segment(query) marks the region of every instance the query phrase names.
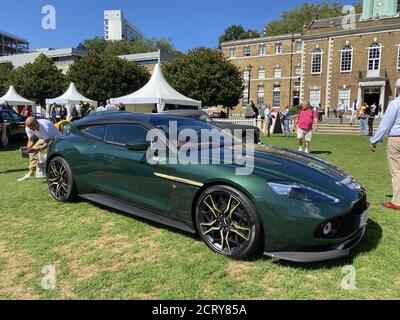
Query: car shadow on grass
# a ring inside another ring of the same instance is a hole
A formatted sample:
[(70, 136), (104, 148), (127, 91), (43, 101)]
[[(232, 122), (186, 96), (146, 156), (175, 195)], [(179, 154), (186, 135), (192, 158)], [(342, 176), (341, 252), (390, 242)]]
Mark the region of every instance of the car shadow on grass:
[(374, 221), (370, 219), (368, 222), (367, 228), (364, 236), (360, 243), (351, 250), (349, 256), (339, 259), (320, 262), (310, 263), (299, 263), (291, 262), (280, 260), (275, 261), (274, 263), (287, 267), (298, 268), (309, 270), (313, 270), (325, 268), (326, 269), (341, 267), (348, 265), (352, 265), (355, 258), (360, 255), (373, 251), (377, 248), (381, 240), (383, 235), (383, 231), (381, 227)]
[(310, 154), (315, 155), (331, 155), (334, 153), (331, 151), (311, 151)]
[(151, 220), (144, 218), (122, 211), (93, 202), (81, 198), (77, 198), (74, 202), (76, 203), (83, 202), (87, 203), (100, 209), (109, 212), (113, 214), (120, 215), (138, 221), (147, 225), (154, 228), (168, 230), (166, 231), (177, 233), (181, 235), (187, 236), (193, 239), (201, 239), (194, 233), (190, 233), (170, 226)]

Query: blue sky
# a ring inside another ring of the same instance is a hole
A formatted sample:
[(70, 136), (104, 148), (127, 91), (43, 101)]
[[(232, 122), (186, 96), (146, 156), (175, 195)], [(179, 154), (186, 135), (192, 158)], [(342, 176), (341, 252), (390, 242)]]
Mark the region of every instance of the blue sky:
[[(50, 47), (54, 48), (75, 47), (85, 39), (103, 35), (103, 9), (123, 9), (126, 18), (136, 26), (149, 38), (171, 38), (177, 49), (184, 51), (199, 46), (216, 47), (219, 37), (227, 26), (234, 24), (242, 24), (247, 28), (262, 30), (265, 23), (278, 17), (282, 11), (298, 6), (307, 1), (301, 0), (282, 0), (277, 2), (265, 0), (197, 0), (100, 0), (9, 0), (1, 2), (2, 12), (0, 20), (0, 29), (30, 40), (31, 48)], [(43, 16), (41, 12), (44, 5), (53, 5), (56, 9), (57, 26), (56, 30), (43, 30), (41, 26)], [(317, 0), (310, 0), (306, 2), (320, 2)], [(345, 4), (353, 1), (343, 0)]]

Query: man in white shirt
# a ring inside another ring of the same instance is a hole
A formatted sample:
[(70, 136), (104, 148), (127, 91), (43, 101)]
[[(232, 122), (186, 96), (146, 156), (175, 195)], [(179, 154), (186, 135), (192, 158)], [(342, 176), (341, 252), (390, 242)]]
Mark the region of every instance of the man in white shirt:
[(378, 143), (382, 142), (385, 136), (389, 134), (389, 139), (387, 147), (387, 155), (389, 168), (392, 180), (393, 196), (392, 201), (383, 204), (384, 207), (390, 209), (400, 211), (400, 97), (397, 97), (396, 99), (390, 102), (387, 110), (381, 122), (377, 131), (370, 141), (371, 143), (371, 150), (375, 153)]
[(105, 107), (107, 111), (115, 111), (116, 109), (115, 105), (112, 105), (110, 102), (110, 100), (107, 100), (107, 105)]
[(344, 100), (341, 100), (341, 102), (338, 107), (338, 116), (340, 120), (340, 124), (344, 123), (343, 122), (344, 115), (347, 110), (348, 107)]
[(358, 113), (360, 106), (357, 100), (357, 98), (353, 103), (351, 108), (351, 112), (352, 114), (351, 113), (350, 125), (352, 126), (355, 119), (357, 119), (358, 115)]
[[(27, 146), (29, 154), (29, 173), (22, 178), (17, 181), (21, 181), (20, 182), (35, 178), (36, 174), (36, 170), (38, 159), (37, 155), (48, 148), (49, 144), (52, 140), (57, 138), (61, 136), (60, 131), (56, 128), (52, 122), (46, 119), (37, 119), (33, 117), (29, 117), (26, 121), (26, 133), (28, 137), (28, 142)], [(35, 142), (35, 138), (39, 139)]]

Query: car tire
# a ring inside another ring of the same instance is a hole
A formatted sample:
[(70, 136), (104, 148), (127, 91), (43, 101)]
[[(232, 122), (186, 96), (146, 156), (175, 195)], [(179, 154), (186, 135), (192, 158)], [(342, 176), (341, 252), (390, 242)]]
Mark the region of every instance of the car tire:
[(10, 140), (10, 133), (8, 130), (4, 136), (3, 135), (0, 131), (0, 146), (3, 148), (7, 148), (9, 146)]
[(66, 160), (60, 157), (54, 157), (50, 162), (47, 168), (47, 178), (49, 189), (54, 199), (61, 202), (69, 202), (75, 199), (77, 195), (76, 187), (74, 181), (72, 172)]
[(255, 205), (243, 192), (229, 186), (217, 185), (206, 189), (200, 196), (196, 204), (195, 217), (195, 222), (197, 230), (200, 236), (210, 249), (222, 255), (239, 260), (248, 258), (254, 255), (258, 250), (262, 243), (263, 234), (261, 221)]

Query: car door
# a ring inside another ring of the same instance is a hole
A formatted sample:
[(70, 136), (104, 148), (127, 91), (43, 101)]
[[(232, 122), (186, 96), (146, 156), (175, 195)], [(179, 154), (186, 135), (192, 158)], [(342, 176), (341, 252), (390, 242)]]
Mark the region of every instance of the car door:
[(104, 141), (97, 143), (93, 152), (93, 158), (99, 177), (99, 186), (101, 191), (145, 208), (157, 211), (165, 211), (168, 202), (169, 190), (169, 182), (156, 176), (155, 173), (168, 174), (168, 169), (167, 165), (151, 165), (147, 162), (146, 155), (146, 151), (134, 151), (127, 148), (129, 144), (146, 141), (146, 137), (149, 129), (141, 124), (124, 123), (126, 124), (111, 124), (107, 125)]

